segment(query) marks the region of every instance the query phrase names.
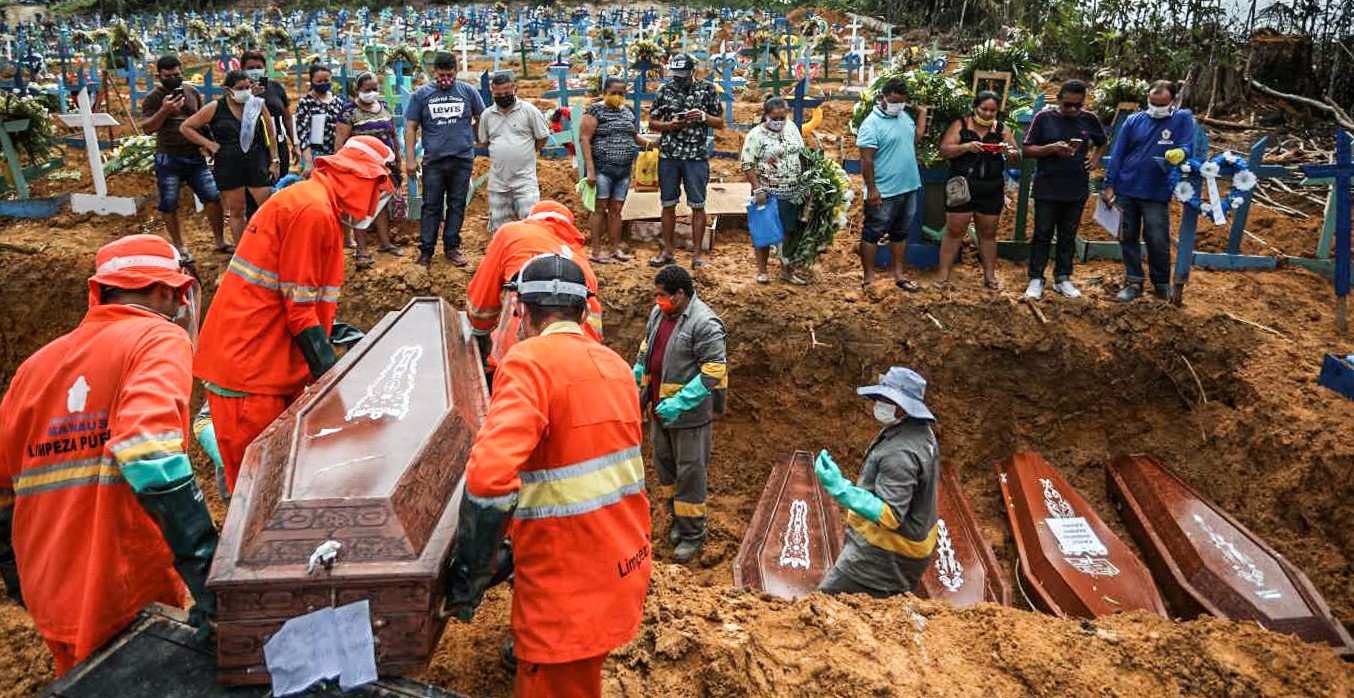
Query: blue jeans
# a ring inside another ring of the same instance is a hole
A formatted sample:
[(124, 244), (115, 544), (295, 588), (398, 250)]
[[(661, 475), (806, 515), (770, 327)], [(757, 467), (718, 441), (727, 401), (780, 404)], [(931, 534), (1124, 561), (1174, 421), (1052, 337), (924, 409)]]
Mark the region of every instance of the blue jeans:
[(903, 243), (907, 241), (909, 231), (917, 210), (919, 189), (889, 197), (883, 197), (878, 207), (865, 204), (862, 232), (862, 241), (875, 246), (884, 240), (893, 243)]
[(443, 208), (446, 213), (443, 235), (444, 250), (448, 252), (458, 249), (461, 243), (460, 232), (463, 224), (473, 169), (473, 158), (450, 157), (431, 163), (425, 163), (422, 168), (423, 184), (423, 198), (420, 223), (420, 254), (431, 256), (435, 251), (438, 226), (443, 223)]
[(154, 157), (154, 171), (156, 176), (159, 195), (157, 210), (167, 214), (178, 210), (180, 189), (186, 183), (204, 204), (219, 202), (220, 196), (212, 172), (205, 159), (200, 156), (177, 156), (158, 152)]
[(1160, 288), (1168, 287), (1171, 280), (1171, 266), (1169, 203), (1125, 197), (1120, 203), (1122, 209), (1121, 246), (1126, 278), (1129, 283), (1140, 284), (1144, 281), (1140, 240), (1145, 240), (1147, 249), (1149, 274), (1153, 285)]
[(631, 178), (631, 166), (621, 166), (605, 164), (599, 164), (597, 168), (596, 176), (597, 200), (605, 200), (625, 201), (627, 195)]
[(680, 202), (681, 189), (685, 190), (687, 206), (692, 209), (704, 209), (709, 177), (709, 160), (689, 160), (669, 158), (660, 158), (658, 170), (661, 206), (665, 208), (675, 206)]

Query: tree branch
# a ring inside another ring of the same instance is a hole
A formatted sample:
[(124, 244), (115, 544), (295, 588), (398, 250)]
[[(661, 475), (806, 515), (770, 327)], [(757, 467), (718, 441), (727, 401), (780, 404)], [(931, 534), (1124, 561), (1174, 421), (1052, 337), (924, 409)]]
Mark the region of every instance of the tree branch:
[(1332, 116), (1344, 129), (1354, 131), (1354, 122), (1343, 110), (1325, 103), (1305, 97), (1277, 91), (1252, 78), (1250, 82), (1254, 88), (1265, 94), (1312, 107)]

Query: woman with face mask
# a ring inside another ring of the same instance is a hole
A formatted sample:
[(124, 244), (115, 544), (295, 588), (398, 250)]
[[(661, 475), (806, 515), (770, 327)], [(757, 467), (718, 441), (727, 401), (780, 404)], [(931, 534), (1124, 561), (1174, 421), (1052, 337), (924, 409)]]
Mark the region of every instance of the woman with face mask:
[[(271, 186), (280, 174), (278, 140), (270, 119), (266, 118), (263, 100), (253, 95), (251, 81), (243, 71), (234, 70), (227, 73), (223, 85), (225, 94), (219, 99), (209, 103), (183, 122), (179, 130), (187, 140), (201, 147), (212, 160), (214, 177), (235, 239), (240, 239), (246, 220), (245, 191), (261, 205), (271, 194)], [(210, 136), (202, 135), (204, 129)]]
[(589, 184), (597, 188), (596, 207), (590, 219), (593, 246), (592, 263), (602, 264), (633, 259), (621, 246), (622, 229), (621, 212), (627, 195), (638, 146), (648, 148), (648, 141), (639, 135), (634, 110), (625, 103), (626, 83), (622, 78), (611, 76), (604, 80), (602, 100), (589, 105), (580, 125), (580, 139), (586, 166), (585, 176)]
[[(407, 209), (407, 200), (402, 189), (403, 149), (397, 147), (393, 114), (387, 105), (379, 96), (379, 81), (372, 72), (362, 72), (354, 80), (354, 97), (342, 106), (335, 125), (334, 148), (341, 148), (349, 138), (361, 135), (376, 137), (393, 150), (395, 159), (391, 168), (391, 177), (395, 190), (391, 203), (378, 213), (371, 227), (375, 228), (378, 244), (377, 251), (398, 257), (405, 253), (392, 242), (390, 227), (393, 209), (397, 220), (403, 218)], [(367, 230), (355, 230), (356, 248), (355, 261), (359, 269), (371, 267), (375, 259), (367, 250)]]
[(245, 51), (240, 58), (241, 68), (252, 81), (254, 95), (263, 98), (274, 130), (279, 136), (280, 169), (283, 174), (289, 172), (292, 164), (300, 159), (291, 103), (283, 83), (268, 79), (265, 60), (262, 54), (256, 51)]
[(948, 285), (951, 267), (968, 232), (970, 221), (975, 224), (979, 241), (979, 252), (984, 272), (984, 286), (992, 291), (1000, 290), (995, 268), (997, 251), (996, 236), (1000, 216), (1005, 204), (1004, 171), (1008, 161), (1018, 159), (1019, 152), (1010, 129), (1005, 129), (999, 114), (1001, 98), (992, 91), (980, 91), (974, 99), (972, 114), (951, 124), (940, 141), (940, 154), (950, 161), (948, 180), (962, 178), (967, 184), (968, 197), (966, 201), (948, 201), (951, 185), (947, 184), (947, 231), (940, 250), (939, 277), (935, 287), (943, 289)]
[[(740, 163), (745, 178), (751, 184), (755, 206), (764, 206), (773, 195), (776, 199), (779, 217), (784, 233), (783, 251), (795, 249), (794, 240), (799, 227), (800, 215), (806, 192), (801, 180), (802, 170), (801, 156), (805, 148), (798, 126), (789, 117), (790, 109), (785, 99), (771, 96), (763, 105), (763, 121), (749, 132), (743, 144)], [(755, 249), (758, 273), (755, 281), (762, 285), (769, 282), (767, 266), (771, 247), (760, 247)], [(782, 256), (781, 280), (796, 285), (807, 285), (807, 281), (798, 275), (787, 257)]]
[(313, 166), (315, 157), (333, 154), (335, 150), (336, 125), (345, 102), (333, 92), (332, 72), (325, 65), (311, 65), (309, 72), (310, 89), (298, 102), (296, 113), (297, 134), (301, 150), (301, 161), (304, 172), (308, 173)]

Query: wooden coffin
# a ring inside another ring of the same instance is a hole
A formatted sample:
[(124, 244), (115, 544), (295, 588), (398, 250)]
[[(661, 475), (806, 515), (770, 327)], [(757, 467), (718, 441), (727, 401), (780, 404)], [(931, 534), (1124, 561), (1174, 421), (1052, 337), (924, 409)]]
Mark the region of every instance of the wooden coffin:
[[(188, 625), (185, 611), (153, 603), (116, 637), (43, 691), (42, 698), (203, 698), (265, 698), (272, 695), (267, 687), (226, 689), (216, 683), (216, 657), (211, 648), (194, 639), (195, 629)], [(309, 698), (464, 698), (460, 695), (409, 679), (385, 679), (344, 692), (334, 685), (312, 688), (303, 695)]]
[(1108, 492), (1175, 612), (1190, 618), (1204, 614), (1236, 620), (1252, 620), (1274, 631), (1292, 634), (1309, 641), (1329, 644), (1347, 658), (1354, 656), (1354, 642), (1306, 576), (1257, 536), (1190, 487), (1151, 455), (1118, 456), (1106, 464)]
[(740, 547), (734, 565), (734, 585), (753, 587), (792, 601), (814, 592), (841, 552), (845, 537), (837, 504), (820, 487), (813, 469), (813, 458), (808, 452), (797, 451), (774, 466)]
[[(380, 674), (395, 675), (423, 669), (445, 623), (434, 618), (443, 596), (442, 574), (456, 527), (464, 465), (488, 404), (479, 356), (464, 316), (438, 298), (416, 298), (398, 312), (387, 315), (368, 335), (253, 442), (247, 451), (209, 579), (209, 587), (218, 594), (219, 680), (227, 685), (268, 682), (262, 654), (264, 643), (286, 620), (325, 606), (338, 606), (364, 599), (370, 600)], [(320, 564), (307, 571), (314, 551), (329, 540), (341, 544), (331, 568)]]
[(1011, 606), (1012, 589), (1000, 566), (963, 491), (956, 468), (950, 462), (942, 466), (938, 495), (937, 541), (933, 560), (920, 582), (917, 592), (920, 597), (947, 601), (962, 607), (988, 601)]
[(997, 463), (996, 468), (1019, 559), (1018, 575), (1032, 602), (1054, 615), (1088, 618), (1120, 612), (1143, 611), (1166, 615), (1166, 610), (1146, 567), (1104, 523), (1085, 500), (1040, 454), (1019, 452)]

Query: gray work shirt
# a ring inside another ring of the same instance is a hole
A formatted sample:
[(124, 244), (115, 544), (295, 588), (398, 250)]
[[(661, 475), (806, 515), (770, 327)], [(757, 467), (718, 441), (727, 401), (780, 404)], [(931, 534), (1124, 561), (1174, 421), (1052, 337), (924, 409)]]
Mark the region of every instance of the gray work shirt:
[(899, 535), (907, 541), (896, 541), (904, 546), (927, 539), (937, 522), (937, 503), (940, 460), (937, 440), (928, 422), (909, 419), (883, 429), (867, 451), (857, 486), (872, 492), (883, 500), (899, 524), (893, 532), (849, 512), (845, 546), (834, 567), (858, 584), (887, 593), (911, 591), (911, 580), (918, 580), (930, 562), (931, 550), (920, 559), (887, 549), (869, 541), (867, 537), (879, 542), (895, 541)]
[(490, 168), (487, 185), (488, 191), (497, 192), (533, 191), (538, 189), (536, 140), (549, 136), (549, 127), (541, 111), (533, 104), (518, 98), (506, 113), (495, 105), (481, 112), (478, 130), (478, 141), (489, 143)]

